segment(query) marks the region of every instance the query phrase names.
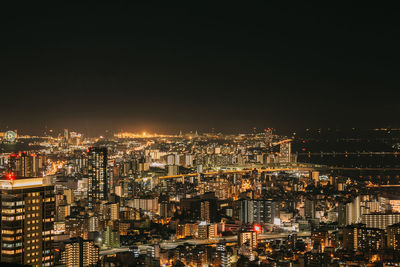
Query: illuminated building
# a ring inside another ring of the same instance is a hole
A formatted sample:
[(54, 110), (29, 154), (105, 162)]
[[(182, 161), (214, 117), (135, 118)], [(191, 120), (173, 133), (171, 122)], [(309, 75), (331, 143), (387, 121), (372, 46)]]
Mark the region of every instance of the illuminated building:
[(176, 236), (178, 239), (183, 238), (185, 238), (186, 237), (185, 232), (185, 225), (183, 224), (178, 224), (176, 228)]
[(304, 209), (305, 207), (304, 213), (305, 211), (305, 217), (308, 219), (315, 219), (315, 209), (316, 201), (314, 199), (310, 199), (306, 198), (304, 204)]
[(313, 248), (319, 252), (324, 252), (324, 248), (328, 246), (328, 240), (329, 236), (328, 231), (324, 230), (316, 230), (311, 232), (311, 244)]
[(239, 220), (244, 224), (256, 222), (259, 223), (273, 223), (275, 216), (275, 203), (270, 200), (265, 200), (257, 199), (253, 200), (249, 199), (242, 199), (238, 201), (240, 205), (239, 210)]
[(346, 207), (346, 225), (350, 225), (355, 223), (359, 223), (361, 218), (360, 196), (357, 196), (352, 202), (347, 204)]
[(387, 227), (387, 246), (388, 248), (392, 248), (396, 250), (400, 250), (400, 223), (396, 223), (398, 224), (394, 224)]
[(179, 173), (179, 166), (177, 165), (168, 165), (168, 174), (169, 176), (178, 175)]
[(198, 232), (198, 225), (194, 223), (188, 223), (186, 224), (185, 225), (185, 236), (191, 236), (191, 237), (195, 236)]
[(90, 209), (93, 209), (95, 203), (102, 200), (106, 200), (108, 195), (108, 188), (107, 165), (107, 148), (98, 148), (90, 147), (88, 150), (88, 205)]
[(0, 231), (1, 235), (0, 262), (20, 264), (25, 264), (35, 266), (54, 266), (54, 261), (52, 248), (54, 227), (55, 207), (54, 186), (43, 184), (43, 178), (34, 178), (16, 179), (12, 177), (10, 180), (6, 179), (0, 180), (0, 205), (2, 217), (1, 218)]
[(129, 200), (128, 202), (128, 206), (134, 208), (138, 210), (159, 212), (158, 211), (159, 207), (158, 202), (158, 198), (136, 198), (132, 200)]
[(65, 249), (62, 253), (62, 262), (68, 267), (82, 267), (97, 266), (99, 259), (99, 248), (95, 245), (93, 241), (89, 240), (84, 240), (79, 237), (78, 238), (74, 238), (70, 241), (65, 244)]
[(198, 238), (201, 239), (211, 239), (216, 237), (217, 235), (217, 224), (210, 224), (203, 221), (198, 226)]
[(91, 216), (89, 217), (88, 226), (88, 231), (91, 232), (95, 232), (99, 230), (99, 218), (96, 216)]
[(117, 248), (120, 247), (120, 234), (118, 231), (114, 230), (109, 226), (107, 226), (104, 232), (104, 238), (103, 236), (104, 245), (107, 247)]
[(370, 214), (364, 214), (361, 216), (363, 225), (364, 223), (368, 227), (377, 228), (381, 229), (385, 229), (390, 225), (392, 225), (400, 222), (400, 213), (372, 213)]
[(201, 239), (208, 239), (208, 226), (210, 225), (205, 222), (201, 222), (198, 226), (198, 238)]
[(400, 212), (400, 200), (396, 199), (392, 199), (388, 201), (390, 202), (389, 203), (392, 208), (392, 211), (396, 212)]
[(319, 181), (319, 172), (317, 171), (312, 171), (311, 174), (312, 180), (313, 180), (315, 185), (317, 185)]
[(291, 162), (291, 140), (285, 140), (280, 143), (280, 159), (279, 159), (281, 163), (286, 163)]
[(217, 199), (209, 199), (205, 200), (202, 200), (201, 203), (201, 220), (208, 222), (208, 223), (217, 221), (216, 220), (217, 206)]
[(228, 256), (227, 249), (226, 245), (223, 243), (218, 243), (216, 246), (215, 258), (215, 262), (214, 262), (216, 266), (226, 267), (231, 266), (230, 260)]
[(244, 255), (252, 260), (254, 259), (254, 256), (253, 251), (256, 249), (258, 244), (257, 239), (257, 232), (255, 229), (251, 228), (245, 228), (240, 230), (238, 236), (239, 254)]
[(247, 244), (251, 249), (255, 249), (257, 246), (257, 232), (254, 230), (250, 228), (248, 229), (244, 229), (240, 231), (239, 232), (239, 245), (241, 246)]
[(380, 229), (376, 228), (370, 228), (366, 227), (361, 224), (354, 225), (348, 226), (343, 229), (343, 249), (350, 251), (364, 251), (362, 252), (371, 251), (375, 251), (379, 249), (384, 247), (384, 231)]
[(42, 159), (39, 157), (33, 154), (29, 155), (27, 153), (23, 152), (19, 152), (18, 154), (14, 154), (14, 153), (9, 156), (8, 162), (8, 166), (9, 172), (14, 174), (15, 176), (20, 177), (34, 177), (38, 175), (39, 174), (39, 170), (42, 166)]
[(57, 209), (56, 216), (57, 221), (64, 221), (66, 217), (70, 215), (70, 205), (60, 205), (56, 207), (56, 211)]
[(109, 219), (113, 221), (118, 220), (119, 220), (119, 203), (107, 203), (106, 206), (106, 210), (107, 210), (106, 214), (107, 214)]

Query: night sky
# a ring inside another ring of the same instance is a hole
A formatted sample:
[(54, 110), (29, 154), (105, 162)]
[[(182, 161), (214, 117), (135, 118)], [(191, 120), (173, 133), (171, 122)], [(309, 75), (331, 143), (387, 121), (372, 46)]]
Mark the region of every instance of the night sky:
[(286, 2), (280, 6), (251, 4), (245, 0), (236, 4), (227, 1), (217, 5), (213, 2), (187, 1), (186, 5), (173, 5), (171, 0), (162, 4), (149, 1), (54, 1), (42, 4), (38, 1), (14, 2), (13, 6), (0, 6), (0, 67), (1, 109), (0, 130), (15, 129), (29, 133), (40, 133), (45, 127), (57, 129), (68, 128), (91, 134), (102, 133), (105, 129), (177, 133), (189, 130), (235, 132), (244, 132), (256, 127), (261, 130), (271, 126), (284, 133), (310, 127), (363, 127), (400, 126), (398, 122), (400, 38), (399, 10), (389, 6), (363, 6), (347, 3), (343, 6), (296, 5)]

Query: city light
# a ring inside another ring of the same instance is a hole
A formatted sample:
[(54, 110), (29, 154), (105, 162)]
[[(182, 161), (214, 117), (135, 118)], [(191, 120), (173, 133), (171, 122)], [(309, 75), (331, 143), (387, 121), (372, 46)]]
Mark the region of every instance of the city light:
[(6, 176), (7, 178), (7, 180), (14, 181), (15, 180), (15, 176), (14, 173), (9, 172)]
[(261, 233), (262, 230), (261, 226), (256, 224), (256, 225), (253, 226), (254, 231), (258, 233)]

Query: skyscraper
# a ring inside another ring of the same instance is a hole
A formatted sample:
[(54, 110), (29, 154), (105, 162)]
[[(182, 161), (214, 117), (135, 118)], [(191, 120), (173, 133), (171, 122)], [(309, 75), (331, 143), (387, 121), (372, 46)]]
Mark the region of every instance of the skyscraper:
[(54, 258), (52, 249), (55, 208), (54, 186), (43, 184), (43, 178), (27, 178), (15, 179), (14, 177), (0, 178), (0, 208), (2, 213), (0, 228), (1, 241), (0, 252), (0, 262), (4, 262), (18, 264), (25, 264), (35, 266), (54, 266)]
[(108, 190), (107, 162), (107, 148), (104, 147), (100, 148), (90, 147), (88, 150), (88, 205), (91, 210), (95, 203), (101, 200), (107, 200)]

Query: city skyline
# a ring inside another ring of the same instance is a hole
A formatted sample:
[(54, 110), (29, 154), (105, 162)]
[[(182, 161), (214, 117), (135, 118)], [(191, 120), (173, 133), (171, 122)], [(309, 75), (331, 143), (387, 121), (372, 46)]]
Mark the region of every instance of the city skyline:
[(398, 10), (385, 3), (364, 3), (252, 2), (188, 1), (183, 3), (121, 0), (97, 1), (28, 1), (9, 1), (0, 5), (0, 114), (0, 266), (32, 266), (97, 267), (101, 266), (192, 267), (284, 267), (400, 266), (400, 122), (398, 118), (398, 100), (400, 96), (400, 29)]

